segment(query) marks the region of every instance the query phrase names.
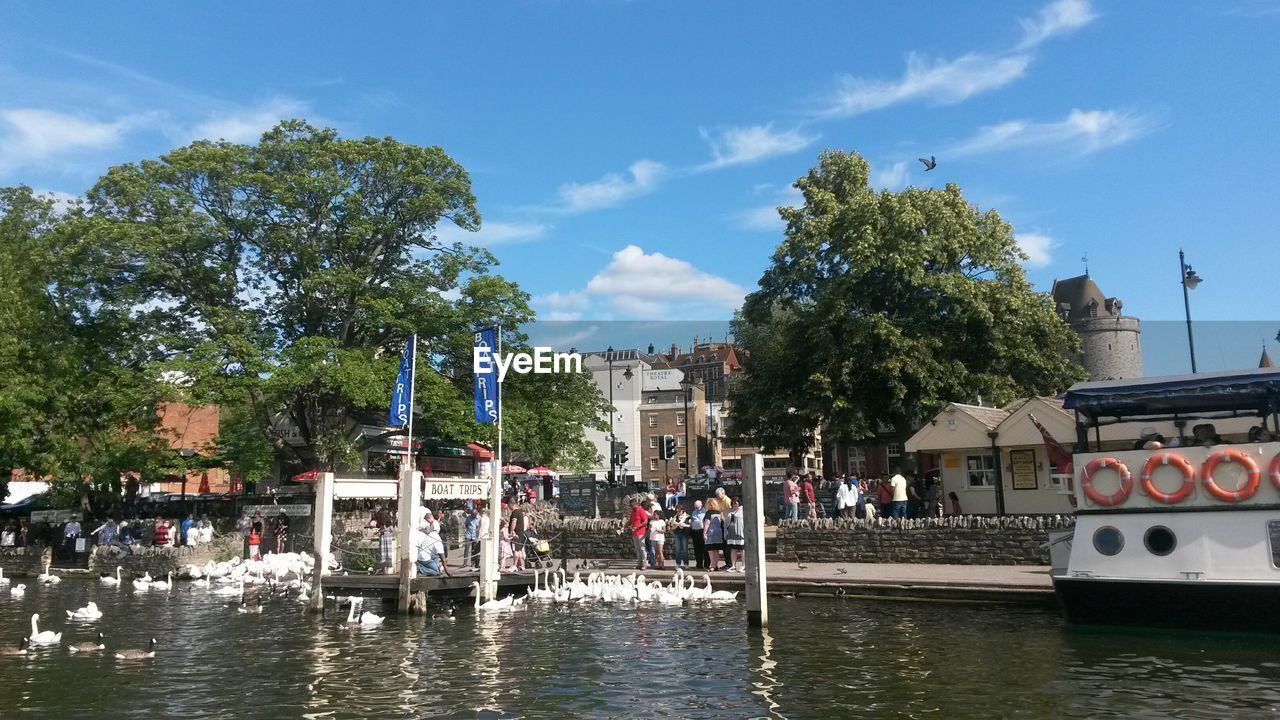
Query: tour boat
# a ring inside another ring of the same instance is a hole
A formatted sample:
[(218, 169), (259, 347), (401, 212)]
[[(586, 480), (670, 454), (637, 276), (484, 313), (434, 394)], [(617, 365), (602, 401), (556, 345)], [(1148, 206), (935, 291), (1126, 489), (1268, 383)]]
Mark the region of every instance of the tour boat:
[(1066, 567), (1053, 570), (1053, 586), (1068, 624), (1280, 632), (1280, 538), (1280, 368), (1077, 384), (1066, 393), (1063, 408), (1076, 413), (1077, 438), (1073, 458), (1076, 519)]

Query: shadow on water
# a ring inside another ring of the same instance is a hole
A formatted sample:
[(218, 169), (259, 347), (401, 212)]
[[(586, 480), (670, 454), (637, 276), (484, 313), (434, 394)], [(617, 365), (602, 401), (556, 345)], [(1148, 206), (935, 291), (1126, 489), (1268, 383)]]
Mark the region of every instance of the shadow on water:
[[(765, 717), (792, 720), (820, 717), (1015, 718), (1223, 718), (1272, 716), (1280, 706), (1280, 667), (1272, 638), (1262, 636), (1066, 629), (1053, 611), (1025, 607), (848, 599), (774, 598), (770, 604), (770, 629), (748, 633), (743, 606), (536, 606), (518, 613), (480, 614), (462, 607), (454, 618), (389, 616), (381, 627), (347, 629), (338, 613), (314, 617), (292, 600), (270, 600), (261, 614), (237, 614), (228, 601), (178, 581), (172, 593), (111, 589), (71, 579), (56, 587), (30, 586), (22, 599), (0, 591), (0, 644), (15, 645), (29, 630), (30, 614), (40, 612), (42, 627), (63, 633), (62, 645), (21, 656), (0, 656), (0, 715), (24, 710), (33, 717), (346, 718), (499, 717), (575, 718), (580, 717)], [(124, 664), (108, 653), (70, 655), (65, 645), (90, 639), (104, 631), (108, 648), (142, 647), (151, 636), (160, 640), (155, 659)], [(97, 601), (105, 616), (95, 623), (71, 622), (64, 612)]]

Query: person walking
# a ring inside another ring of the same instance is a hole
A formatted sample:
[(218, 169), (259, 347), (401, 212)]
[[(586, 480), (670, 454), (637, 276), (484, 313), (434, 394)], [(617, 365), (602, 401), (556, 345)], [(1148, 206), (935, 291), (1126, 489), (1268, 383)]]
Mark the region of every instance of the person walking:
[(692, 541), (694, 561), (697, 569), (706, 569), (708, 565), (708, 559), (705, 546), (704, 524), (707, 513), (701, 500), (694, 502), (694, 508), (689, 517), (689, 534)]

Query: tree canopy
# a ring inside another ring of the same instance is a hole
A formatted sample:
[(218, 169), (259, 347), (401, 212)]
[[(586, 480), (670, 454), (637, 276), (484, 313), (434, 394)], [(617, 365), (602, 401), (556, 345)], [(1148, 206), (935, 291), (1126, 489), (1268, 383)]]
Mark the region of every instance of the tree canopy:
[(795, 183), (805, 199), (802, 207), (779, 209), (787, 230), (756, 290), (748, 296), (733, 326), (744, 351), (744, 376), (733, 397), (732, 431), (768, 446), (798, 450), (808, 445), (819, 427), (828, 439), (855, 440), (888, 425), (903, 433), (950, 401), (986, 400), (1001, 403), (1026, 395), (1058, 393), (1084, 374), (1063, 352), (1079, 345), (1073, 330), (1056, 315), (1048, 294), (1036, 292), (1026, 279), (1012, 228), (995, 210), (979, 210), (951, 183), (942, 189), (910, 188), (900, 192), (878, 191), (869, 186), (869, 165), (858, 154), (827, 150), (813, 169)]
[[(439, 147), (420, 147), (388, 138), (346, 138), (294, 119), (277, 125), (255, 145), (200, 141), (155, 158), (111, 168), (87, 193), (84, 203), (60, 214), (28, 191), (10, 190), (0, 197), (0, 261), (39, 272), (5, 274), (23, 278), (26, 286), (5, 289), (22, 307), (0, 314), (5, 343), (0, 351), (0, 412), (25, 424), (0, 427), (0, 449), (10, 467), (53, 468), (35, 462), (41, 452), (16, 429), (50, 421), (68, 409), (48, 406), (56, 368), (10, 356), (42, 354), (38, 328), (50, 315), (70, 342), (84, 338), (76, 350), (102, 359), (107, 379), (129, 393), (135, 415), (100, 414), (105, 427), (143, 428), (163, 398), (224, 406), (219, 458), (245, 472), (261, 472), (274, 455), (302, 468), (331, 468), (360, 450), (362, 423), (382, 425), (402, 346), (412, 332), (420, 338), (414, 435), (458, 441), (493, 441), (494, 428), (474, 423), (471, 410), (472, 329), (500, 322), (509, 349), (524, 348), (520, 325), (534, 320), (527, 293), (491, 271), (497, 260), (485, 249), (441, 241), (434, 232), (442, 222), (476, 231), (480, 220), (468, 173)], [(604, 402), (587, 377), (560, 379), (513, 375), (505, 385), (510, 412), (505, 427), (516, 446), (548, 464), (582, 463), (583, 427), (602, 423)], [(285, 440), (294, 428), (304, 442), (298, 448)], [(540, 406), (536, 413), (521, 408), (526, 402)]]

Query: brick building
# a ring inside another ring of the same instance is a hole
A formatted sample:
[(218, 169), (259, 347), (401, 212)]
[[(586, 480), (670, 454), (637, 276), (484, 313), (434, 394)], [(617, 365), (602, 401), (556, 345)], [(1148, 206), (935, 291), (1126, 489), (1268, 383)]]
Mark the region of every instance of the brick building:
[[(695, 384), (685, 388), (644, 390), (641, 394), (641, 403), (638, 408), (640, 434), (642, 441), (640, 448), (640, 477), (649, 482), (665, 482), (666, 476), (676, 477), (697, 474), (708, 457), (708, 441), (706, 415), (706, 396), (701, 384)], [(659, 459), (663, 435), (671, 435), (676, 439), (677, 457), (669, 462)]]
[[(698, 343), (695, 337), (695, 342), (690, 352), (683, 352), (676, 345), (672, 345), (669, 353), (657, 355), (652, 367), (677, 369), (682, 372), (686, 381), (703, 384), (705, 388), (706, 402), (712, 405), (723, 403), (727, 394), (728, 378), (741, 370), (736, 348), (730, 343)], [(650, 355), (654, 347), (650, 346)]]
[[(162, 431), (170, 436), (169, 446), (178, 454), (211, 455), (220, 431), (220, 406), (214, 405), (194, 407), (175, 402), (162, 405), (158, 409)], [(216, 468), (205, 471), (191, 471), (186, 476), (185, 493), (193, 494), (199, 491), (203, 479), (207, 479), (210, 492), (221, 493), (229, 491), (231, 487), (229, 476), (225, 469)], [(160, 492), (183, 492), (183, 476), (174, 474), (167, 477), (151, 489)]]

